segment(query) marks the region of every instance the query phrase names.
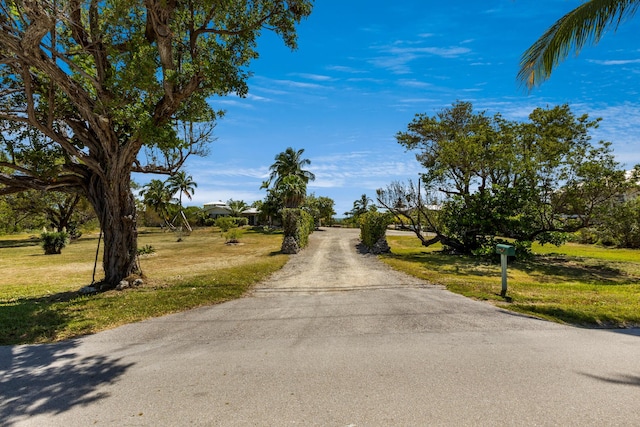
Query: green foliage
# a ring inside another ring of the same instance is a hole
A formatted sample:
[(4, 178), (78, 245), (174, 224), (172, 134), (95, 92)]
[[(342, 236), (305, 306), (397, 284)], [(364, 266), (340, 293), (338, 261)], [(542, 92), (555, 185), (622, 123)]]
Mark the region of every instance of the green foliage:
[(385, 237), (387, 227), (392, 221), (392, 216), (388, 213), (384, 213), (373, 211), (369, 211), (359, 216), (360, 220), (360, 231), (361, 229), (360, 237), (364, 246), (370, 249), (382, 238)]
[(226, 202), (227, 206), (231, 209), (231, 216), (236, 217), (240, 217), (241, 213), (243, 212), (249, 208), (249, 206), (242, 200), (235, 200), (231, 199)]
[(156, 249), (151, 245), (147, 244), (142, 247), (137, 249), (137, 254), (140, 255), (145, 255), (152, 254), (156, 252)]
[(605, 33), (611, 30), (615, 31), (621, 23), (625, 22), (638, 11), (638, 0), (609, 0), (607, 1), (590, 1), (584, 2), (558, 20), (532, 45), (523, 54), (520, 63), (521, 67), (517, 78), (530, 89), (538, 85), (551, 76), (553, 69), (562, 61), (573, 53), (578, 54), (584, 46), (597, 43)]
[(290, 236), (294, 238), (299, 248), (307, 247), (310, 234), (314, 231), (314, 221), (312, 216), (308, 213), (301, 209), (285, 208), (282, 210), (284, 238)]
[(309, 181), (315, 180), (315, 175), (303, 168), (312, 162), (308, 159), (303, 159), (302, 156), (304, 149), (295, 150), (289, 146), (285, 151), (275, 156), (275, 161), (270, 167), (271, 173), (269, 179), (263, 183), (261, 188), (267, 189), (268, 191), (265, 208), (270, 212), (278, 212), (282, 207), (291, 208), (299, 208), (306, 196), (307, 185)]
[(237, 226), (240, 227), (247, 226), (249, 221), (247, 217), (233, 217), (234, 220)]
[(436, 239), (420, 238), (425, 245), (441, 242), (458, 253), (490, 253), (496, 237), (510, 238), (516, 241), (560, 244), (566, 241), (568, 234), (604, 221), (606, 214), (630, 185), (620, 164), (616, 162), (609, 142), (591, 145), (589, 132), (598, 125), (599, 119), (591, 120), (587, 115), (575, 116), (567, 105), (545, 109), (537, 108), (530, 114), (527, 122), (510, 122), (497, 114), (491, 117), (482, 112), (474, 113), (471, 103), (460, 101), (434, 116), (419, 114), (408, 126), (408, 131), (396, 134), (397, 141), (407, 149), (416, 150), (416, 159), (426, 168), (421, 177), (423, 194), (441, 193), (439, 218), (424, 208), (424, 200), (416, 186), (391, 185), (385, 190), (378, 190), (378, 200), (398, 218), (404, 215), (414, 226), (416, 211), (427, 221), (430, 230), (436, 233)]
[(237, 228), (232, 228), (225, 233), (224, 234), (224, 238), (226, 239), (226, 243), (239, 243), (239, 240), (243, 233), (241, 229)]
[(172, 196), (178, 193), (178, 206), (182, 209), (182, 195), (186, 195), (189, 200), (191, 200), (197, 186), (197, 182), (193, 181), (192, 176), (187, 176), (186, 171), (179, 171), (173, 175), (168, 178), (165, 184), (168, 192)]
[(68, 244), (70, 240), (69, 235), (66, 231), (56, 231), (54, 232), (43, 232), (41, 235), (41, 244), (43, 248), (46, 255), (57, 254), (61, 254), (62, 249)]
[(302, 209), (309, 213), (313, 217), (315, 226), (317, 228), (323, 224), (329, 226), (333, 225), (334, 221), (333, 216), (335, 215), (334, 206), (335, 202), (331, 198), (322, 196), (316, 198), (315, 194), (307, 196), (302, 206)]
[(640, 248), (640, 196), (638, 198), (613, 206), (598, 229), (599, 240), (604, 244), (614, 245), (619, 247), (628, 248)]
[(230, 230), (231, 228), (235, 228), (238, 227), (237, 223), (234, 217), (224, 216), (224, 217), (220, 217), (215, 220), (215, 226), (220, 228), (222, 232), (226, 232)]

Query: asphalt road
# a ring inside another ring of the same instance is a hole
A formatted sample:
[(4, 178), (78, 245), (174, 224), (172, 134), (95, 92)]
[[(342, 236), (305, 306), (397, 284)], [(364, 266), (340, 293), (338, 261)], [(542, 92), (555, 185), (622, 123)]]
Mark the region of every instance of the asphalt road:
[(357, 233), (347, 230), (328, 230), (313, 234), (310, 248), (292, 258), (284, 269), (256, 288), (252, 295), (227, 303), (133, 324), (77, 340), (50, 345), (0, 347), (0, 425), (9, 426), (344, 426), (504, 425), (551, 426), (640, 426), (640, 330), (587, 330), (558, 325), (509, 313), (484, 303), (472, 301), (388, 269), (371, 256), (359, 254), (355, 248)]

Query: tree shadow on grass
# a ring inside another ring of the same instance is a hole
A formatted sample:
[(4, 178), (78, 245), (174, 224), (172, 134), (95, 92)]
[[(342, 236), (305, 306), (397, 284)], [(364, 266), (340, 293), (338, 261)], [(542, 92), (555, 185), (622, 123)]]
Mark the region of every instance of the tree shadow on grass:
[(623, 270), (613, 266), (614, 264), (605, 262), (599, 263), (588, 262), (561, 257), (538, 256), (530, 260), (518, 263), (516, 268), (518, 268), (533, 276), (541, 282), (552, 282), (560, 279), (566, 281), (578, 280), (585, 283), (601, 284), (608, 285), (629, 284), (633, 282), (640, 282), (640, 277), (633, 277)]
[(79, 292), (64, 292), (44, 297), (20, 298), (0, 301), (0, 345), (24, 344), (38, 342), (55, 340), (59, 332), (65, 329), (71, 320), (68, 311), (64, 310), (65, 306), (80, 298)]
[(31, 238), (27, 239), (16, 239), (0, 240), (0, 249), (7, 248), (15, 248), (24, 247), (39, 246), (41, 240), (38, 238)]
[(78, 353), (79, 340), (73, 340), (54, 344), (22, 346), (0, 346), (0, 418), (5, 426), (15, 425), (31, 416), (40, 415), (54, 415), (63, 413), (74, 407), (87, 405), (108, 397), (110, 393), (103, 391), (103, 386), (115, 383), (133, 364), (127, 364), (119, 360), (105, 355), (91, 356), (83, 356)]
[[(558, 257), (536, 256), (529, 260), (515, 261), (509, 265), (509, 269), (517, 269), (535, 277), (539, 282), (544, 283), (575, 281), (586, 283), (604, 285), (627, 285), (631, 283), (640, 283), (640, 277), (634, 277), (614, 264), (605, 262), (597, 263)], [(483, 258), (463, 255), (455, 255), (439, 252), (425, 252), (421, 253), (399, 254), (393, 253), (385, 256), (406, 261), (423, 263), (427, 268), (444, 273), (453, 273), (471, 276), (487, 276), (489, 270), (495, 270), (499, 272), (499, 264), (492, 263)]]

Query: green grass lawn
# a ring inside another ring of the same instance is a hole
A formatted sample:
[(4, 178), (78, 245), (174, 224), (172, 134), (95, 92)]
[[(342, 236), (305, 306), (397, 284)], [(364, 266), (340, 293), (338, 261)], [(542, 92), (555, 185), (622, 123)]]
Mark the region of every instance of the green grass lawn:
[[(205, 229), (195, 231), (179, 243), (175, 234), (156, 230), (141, 231), (138, 246), (152, 245), (156, 253), (141, 256), (140, 263), (146, 277), (144, 286), (123, 291), (112, 291), (90, 296), (80, 296), (77, 291), (82, 287), (91, 284), (99, 235), (88, 235), (64, 248), (61, 255), (44, 255), (37, 239), (28, 235), (0, 237), (0, 321), (0, 345), (8, 344), (50, 342), (96, 332), (128, 323), (200, 306), (217, 303), (241, 296), (254, 284), (283, 266), (288, 257), (279, 253), (283, 235), (245, 230), (238, 245), (227, 245), (219, 232)], [(96, 281), (103, 277), (100, 252)]]
[(383, 256), (382, 260), (397, 269), (441, 285), (454, 292), (473, 298), (488, 301), (503, 308), (558, 322), (590, 327), (640, 327), (640, 250), (612, 249), (587, 245), (569, 244), (559, 247), (547, 245), (533, 247), (534, 256), (531, 260), (511, 262), (508, 267), (508, 287), (507, 298), (501, 297), (501, 263), (472, 257), (443, 254), (439, 245), (428, 248), (422, 247), (418, 239), (410, 236), (387, 236), (392, 250), (391, 254)]

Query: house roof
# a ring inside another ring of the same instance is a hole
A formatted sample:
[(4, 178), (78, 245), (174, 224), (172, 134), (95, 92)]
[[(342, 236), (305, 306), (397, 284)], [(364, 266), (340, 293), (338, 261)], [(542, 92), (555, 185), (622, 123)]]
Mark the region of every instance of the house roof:
[(213, 202), (206, 203), (205, 202), (204, 207), (214, 207), (229, 208), (227, 204), (225, 202), (221, 201), (215, 201)]

